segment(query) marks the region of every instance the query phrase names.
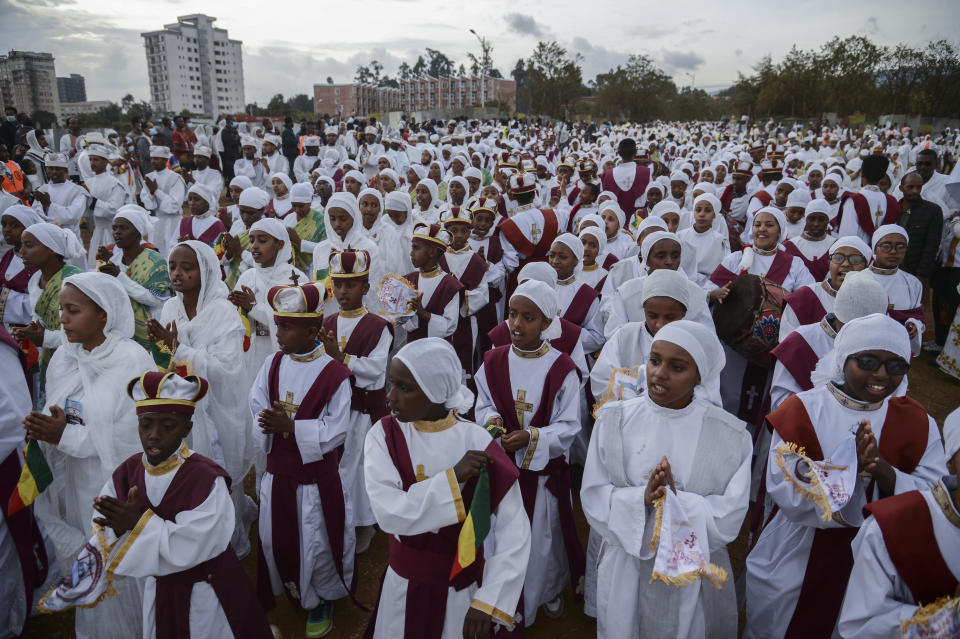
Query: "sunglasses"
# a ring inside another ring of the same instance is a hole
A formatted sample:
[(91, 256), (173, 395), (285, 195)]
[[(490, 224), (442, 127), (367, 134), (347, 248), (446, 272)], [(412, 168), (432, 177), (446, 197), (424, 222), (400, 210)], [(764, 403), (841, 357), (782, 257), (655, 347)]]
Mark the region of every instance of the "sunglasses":
[(847, 359), (854, 359), (861, 370), (869, 372), (877, 371), (882, 365), (889, 375), (899, 376), (907, 374), (911, 364), (898, 356), (885, 361), (873, 355), (854, 355)]
[(852, 266), (857, 266), (866, 263), (866, 259), (864, 256), (856, 254), (852, 255), (845, 255), (841, 253), (835, 253), (830, 256), (830, 261), (835, 264), (841, 264), (846, 261)]

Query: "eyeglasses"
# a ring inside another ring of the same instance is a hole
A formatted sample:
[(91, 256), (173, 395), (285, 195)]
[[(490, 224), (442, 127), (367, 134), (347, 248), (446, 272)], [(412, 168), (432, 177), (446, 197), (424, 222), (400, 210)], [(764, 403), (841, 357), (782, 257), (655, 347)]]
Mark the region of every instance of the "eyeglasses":
[(895, 244), (891, 242), (881, 242), (876, 245), (876, 249), (879, 249), (885, 251), (890, 251), (901, 252), (907, 249), (907, 243), (897, 243)]
[(866, 259), (864, 256), (857, 254), (847, 255), (840, 253), (835, 253), (830, 256), (830, 261), (835, 264), (840, 264), (847, 262), (852, 266), (858, 266), (866, 263)]
[(877, 371), (882, 365), (890, 375), (898, 376), (906, 374), (910, 367), (910, 363), (900, 357), (896, 357), (883, 361), (878, 357), (871, 355), (854, 355), (847, 358), (856, 360), (859, 368), (864, 371), (871, 372)]

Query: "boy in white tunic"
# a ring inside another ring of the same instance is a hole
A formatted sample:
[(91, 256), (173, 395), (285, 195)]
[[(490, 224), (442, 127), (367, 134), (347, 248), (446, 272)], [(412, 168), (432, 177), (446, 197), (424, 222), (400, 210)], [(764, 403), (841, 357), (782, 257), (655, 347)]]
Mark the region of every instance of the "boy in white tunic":
[(139, 436), (144, 450), (121, 463), (94, 502), (96, 534), (89, 543), (94, 546), (104, 542), (112, 549), (105, 568), (110, 573), (143, 579), (143, 639), (224, 639), (245, 638), (268, 639), (273, 636), (255, 593), (229, 542), (234, 529), (234, 508), (230, 496), (230, 477), (217, 463), (190, 450), (184, 441), (190, 433), (193, 410), (209, 389), (206, 380), (193, 376), (184, 378), (172, 373), (148, 371), (128, 383), (126, 391), (136, 404)]
[(870, 270), (887, 292), (889, 299), (888, 315), (906, 327), (910, 337), (912, 354), (916, 356), (920, 351), (921, 342), (925, 327), (924, 321), (925, 317), (922, 297), (923, 285), (917, 277), (899, 268), (905, 256), (909, 240), (906, 230), (897, 224), (890, 224), (879, 227), (873, 235), (872, 242), (874, 257)]
[[(904, 623), (932, 615), (938, 608), (957, 603), (960, 569), (960, 490), (957, 483), (960, 470), (960, 408), (946, 417), (943, 430), (948, 473), (929, 489), (909, 492), (868, 505), (873, 517), (864, 525), (853, 542), (854, 563), (838, 626), (839, 633), (846, 639), (877, 639), (899, 636)], [(934, 604), (919, 614), (921, 605)], [(945, 637), (954, 635), (939, 634), (930, 636)]]
[(352, 392), (350, 418), (341, 466), (348, 478), (358, 534), (357, 551), (363, 553), (373, 536), (376, 520), (370, 507), (363, 479), (363, 446), (367, 434), (373, 424), (387, 414), (385, 382), (388, 357), (393, 340), (393, 328), (386, 319), (369, 311), (362, 302), (369, 289), (370, 255), (365, 251), (348, 251), (332, 253), (330, 260), (330, 273), (333, 283), (333, 292), (339, 311), (325, 317), (319, 338), (323, 343), (326, 354), (349, 368), (353, 375), (350, 381)]
[(688, 320), (678, 320), (657, 331), (646, 367), (646, 393), (638, 398), (605, 404), (599, 412), (584, 472), (581, 498), (588, 521), (605, 539), (598, 570), (598, 637), (737, 637), (736, 597), (731, 579), (712, 584), (697, 579), (683, 586), (655, 582), (655, 555), (660, 552), (651, 540), (658, 532), (659, 519), (652, 507), (669, 489), (696, 535), (705, 540), (709, 563), (731, 573), (726, 545), (736, 537), (748, 505), (752, 446), (745, 424), (720, 407), (719, 378), (725, 359), (720, 341), (704, 326)]
[(34, 191), (35, 196), (34, 209), (46, 218), (62, 227), (73, 231), (80, 238), (79, 225), (86, 209), (90, 193), (75, 183), (68, 179), (68, 157), (63, 154), (48, 154), (44, 161), (48, 182)]
[[(393, 382), (388, 398), (391, 413), (367, 434), (364, 457), (366, 487), (380, 527), (391, 535), (390, 560), (367, 635), (375, 639), (453, 639), (488, 636), (493, 624), (513, 629), (530, 551), (530, 531), (514, 464), (481, 427), (457, 417), (456, 412), (469, 410), (473, 396), (460, 382), (460, 365), (454, 349), (442, 339), (428, 337), (402, 347), (391, 361), (390, 375)], [(481, 487), (481, 473), (488, 478), (491, 541), (476, 550), (473, 562), (458, 554), (458, 542), (463, 526), (480, 522), (481, 509), (473, 509), (473, 501)], [(461, 568), (451, 577), (452, 565)]]
[(563, 614), (563, 585), (569, 580), (576, 597), (583, 593), (584, 553), (574, 528), (570, 489), (569, 450), (580, 430), (579, 407), (580, 376), (572, 359), (552, 347), (548, 341), (560, 335), (556, 292), (541, 281), (529, 280), (518, 286), (510, 300), (508, 313), (511, 342), (487, 352), (476, 377), (478, 396), (475, 412), (478, 421), (502, 433), (499, 438), (502, 446), (520, 470), (520, 482), (525, 508), (530, 519), (533, 540), (524, 591), (524, 623), (527, 628), (535, 621), (537, 609), (545, 604), (546, 615), (553, 617)]
[[(887, 316), (876, 314), (850, 321), (838, 332), (834, 349), (821, 359), (814, 377), (814, 389), (792, 396), (766, 418), (773, 430), (765, 477), (766, 490), (777, 507), (747, 559), (747, 617), (745, 635), (749, 639), (794, 636), (836, 637), (836, 624), (853, 561), (850, 544), (863, 522), (862, 508), (869, 502), (885, 497), (928, 488), (942, 476), (945, 462), (938, 426), (921, 405), (897, 394), (909, 367), (910, 347), (906, 330)], [(859, 475), (844, 501), (829, 510), (817, 505), (801, 487), (810, 463), (855, 458)], [(784, 454), (802, 448), (807, 460), (787, 461)]]
[(150, 153), (152, 171), (144, 176), (144, 185), (140, 193), (140, 199), (144, 207), (157, 217), (152, 242), (165, 258), (179, 239), (179, 229), (180, 221), (183, 216), (182, 206), (186, 198), (187, 188), (181, 176), (167, 167), (170, 150), (163, 146), (150, 146)]
[(112, 243), (112, 223), (115, 213), (125, 202), (127, 197), (124, 188), (116, 178), (108, 169), (109, 152), (105, 146), (93, 145), (87, 149), (93, 174), (84, 183), (91, 196), (90, 203), (93, 214), (94, 228), (89, 243), (87, 265), (92, 268), (95, 263), (99, 247)]
[(414, 228), (410, 254), (412, 263), (418, 270), (404, 276), (421, 294), (410, 301), (410, 308), (415, 314), (404, 320), (408, 343), (428, 336), (451, 339), (459, 322), (459, 294), (463, 287), (458, 278), (440, 269), (439, 262), (450, 243), (450, 234), (438, 224), (418, 224)]
[(307, 610), (306, 637), (323, 637), (333, 625), (332, 602), (349, 594), (352, 582), (355, 538), (348, 479), (340, 468), (338, 448), (345, 443), (351, 402), (350, 369), (326, 354), (317, 339), (321, 329), (324, 288), (313, 283), (272, 287), (267, 296), (277, 326), (276, 339), (281, 349), (265, 360), (250, 391), (250, 408), (256, 422), (253, 434), (268, 457), (260, 488), (259, 549), (258, 591), (265, 609), (273, 608), (273, 596), (285, 592), (295, 605)]

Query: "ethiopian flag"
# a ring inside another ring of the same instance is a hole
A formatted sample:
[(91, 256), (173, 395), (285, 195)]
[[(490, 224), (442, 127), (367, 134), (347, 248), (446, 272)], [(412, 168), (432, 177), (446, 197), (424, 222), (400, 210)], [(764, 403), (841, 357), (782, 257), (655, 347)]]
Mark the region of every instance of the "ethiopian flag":
[(251, 345), (252, 335), (252, 325), (246, 311), (242, 308), (238, 306), (238, 310), (244, 330), (243, 347), (243, 351), (248, 352)]
[(462, 526), (458, 539), (457, 554), (453, 564), (450, 576), (450, 581), (454, 579), (458, 573), (476, 561), (477, 549), (481, 547), (490, 530), (491, 504), (490, 482), (486, 468), (482, 468), (478, 477), (471, 504), (470, 510)]
[(12, 515), (30, 506), (39, 494), (49, 486), (52, 481), (52, 474), (38, 442), (34, 440), (28, 440), (24, 452), (25, 459), (17, 485), (9, 498), (7, 512), (7, 516)]

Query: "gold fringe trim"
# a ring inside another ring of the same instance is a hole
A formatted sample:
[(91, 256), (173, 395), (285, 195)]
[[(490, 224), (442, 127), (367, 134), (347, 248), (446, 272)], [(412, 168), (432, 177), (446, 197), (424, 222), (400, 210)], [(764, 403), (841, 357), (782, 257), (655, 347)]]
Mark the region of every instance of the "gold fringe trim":
[(607, 381), (606, 389), (592, 409), (592, 416), (596, 420), (598, 409), (608, 402), (613, 401), (619, 401), (623, 399), (622, 392), (614, 393), (614, 381), (618, 372), (626, 375), (630, 375), (637, 379), (639, 378), (639, 365), (636, 366), (615, 368), (611, 373)]
[(654, 527), (654, 532), (649, 543), (650, 550), (656, 552), (659, 544), (662, 524), (664, 503), (666, 496), (664, 496), (654, 501), (653, 505), (656, 511), (656, 515)]
[(682, 588), (690, 585), (699, 579), (703, 579), (709, 582), (717, 589), (721, 589), (723, 585), (729, 578), (728, 572), (724, 569), (713, 564), (707, 563), (697, 570), (692, 571), (675, 576), (667, 576), (657, 572), (653, 572), (651, 577), (649, 583), (660, 581), (668, 585)]
[(960, 598), (947, 596), (943, 596), (935, 601), (919, 608), (912, 617), (901, 622), (900, 626), (901, 634), (904, 635), (911, 626), (918, 625), (922, 628), (926, 628), (930, 621), (932, 616), (938, 613), (943, 609), (952, 607), (956, 610), (960, 611)]
[[(112, 549), (116, 544), (111, 545), (107, 543), (106, 538), (103, 532), (103, 527), (95, 523), (93, 531), (97, 539), (98, 550), (103, 560), (103, 566), (107, 583), (106, 587), (96, 600), (88, 604), (79, 604), (66, 609), (81, 607), (84, 608), (93, 608), (106, 599), (117, 595), (118, 593), (114, 585), (114, 575), (112, 571), (108, 569), (107, 562)], [(59, 612), (63, 612), (63, 610), (54, 610), (47, 608), (44, 604), (48, 597), (59, 587), (60, 583), (57, 583), (47, 591), (43, 597), (39, 600), (35, 607), (37, 611), (43, 614), (53, 614)]]
[(795, 490), (806, 500), (810, 501), (821, 511), (820, 518), (825, 521), (830, 521), (834, 519), (834, 513), (830, 506), (826, 491), (813, 468), (803, 474), (811, 480), (809, 487), (803, 485), (794, 477), (794, 473), (787, 468), (784, 458), (785, 454), (792, 454), (805, 458), (810, 465), (809, 459), (805, 454), (805, 449), (792, 442), (783, 442), (777, 446), (776, 463), (782, 472), (785, 479), (794, 486)]

